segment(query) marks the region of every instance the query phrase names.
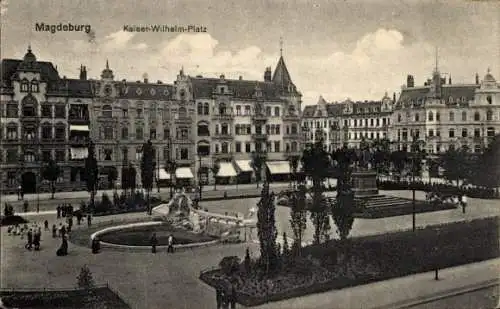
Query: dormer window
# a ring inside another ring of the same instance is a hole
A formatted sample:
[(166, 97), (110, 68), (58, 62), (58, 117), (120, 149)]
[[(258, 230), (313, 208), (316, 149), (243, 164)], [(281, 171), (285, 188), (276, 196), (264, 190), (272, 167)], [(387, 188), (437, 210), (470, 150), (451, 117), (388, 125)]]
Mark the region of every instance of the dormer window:
[(29, 81), (25, 79), (21, 81), (20, 91), (23, 92), (28, 92), (29, 90)]
[(180, 92), (180, 96), (181, 100), (184, 100), (186, 95), (186, 93), (184, 89), (183, 88)]
[(492, 104), (492, 96), (490, 95), (489, 94), (486, 98), (486, 99), (488, 103), (488, 104)]
[(225, 90), (225, 88), (224, 87), (220, 87), (219, 89), (219, 93), (222, 94), (224, 94)]

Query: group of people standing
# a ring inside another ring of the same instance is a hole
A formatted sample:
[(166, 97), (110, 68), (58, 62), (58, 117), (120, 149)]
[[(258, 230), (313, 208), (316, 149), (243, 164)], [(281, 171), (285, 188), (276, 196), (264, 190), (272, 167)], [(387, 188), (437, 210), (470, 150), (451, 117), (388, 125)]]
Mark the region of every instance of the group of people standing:
[(235, 309), (236, 307), (236, 291), (234, 286), (235, 285), (230, 282), (226, 280), (217, 285), (216, 288), (216, 297), (217, 309), (230, 309), (228, 308)]
[[(171, 233), (168, 237), (167, 242), (167, 253), (174, 253), (174, 238), (172, 234)], [(156, 233), (153, 233), (150, 240), (152, 251), (152, 253), (156, 253), (156, 248), (158, 244)]]
[(36, 252), (40, 250), (40, 245), (42, 232), (42, 228), (35, 221), (31, 227), (26, 223), (22, 226), (18, 224), (14, 226), (9, 226), (7, 231), (9, 235), (16, 236), (20, 236), (21, 239), (24, 239), (24, 236), (26, 236), (26, 242), (24, 246), (26, 249), (31, 251), (33, 248)]

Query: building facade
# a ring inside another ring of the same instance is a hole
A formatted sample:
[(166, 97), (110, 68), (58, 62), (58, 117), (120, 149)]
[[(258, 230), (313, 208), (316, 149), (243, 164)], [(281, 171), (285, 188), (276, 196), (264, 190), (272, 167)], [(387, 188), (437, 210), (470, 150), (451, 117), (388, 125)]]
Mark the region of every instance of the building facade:
[[(50, 188), (41, 177), (44, 162), (54, 159), (62, 169), (57, 186), (58, 190), (80, 190), (84, 188), (84, 159), (88, 156), (87, 145), (91, 139), (95, 144), (100, 176), (100, 188), (120, 186), (124, 168), (133, 167), (137, 173), (136, 182), (140, 186), (140, 165), (143, 144), (148, 140), (152, 141), (155, 155), (157, 180), (163, 180), (194, 184), (200, 179), (212, 183), (216, 178), (226, 182), (247, 182), (256, 177), (250, 163), (254, 153), (264, 156), (268, 162), (265, 169), (269, 175), (290, 174), (288, 158), (301, 154), (301, 94), (293, 83), (282, 56), (273, 72), (267, 67), (262, 81), (237, 79), (193, 77), (186, 75), (182, 69), (172, 84), (148, 81), (146, 73), (141, 81), (117, 80), (108, 62), (97, 80), (87, 79), (86, 66), (81, 66), (79, 79), (61, 77), (53, 63), (38, 61), (30, 48), (22, 60), (2, 59), (2, 72), (0, 109), (1, 115), (0, 137), (2, 142), (0, 153), (0, 179), (3, 192), (13, 193), (21, 186), (24, 192), (46, 191)], [(174, 176), (165, 169), (169, 161), (175, 162), (176, 168)]]
[(385, 139), (389, 139), (390, 133), (391, 119), (394, 103), (394, 96), (392, 99), (386, 94), (381, 101), (359, 101), (355, 102), (348, 99), (343, 102), (327, 103), (321, 96), (316, 105), (306, 106), (303, 113), (302, 124), (305, 139), (312, 144), (322, 138), (325, 147), (329, 151), (340, 148), (344, 145), (351, 147), (359, 147), (362, 140), (371, 141)]
[(432, 79), (428, 79), (423, 86), (414, 86), (414, 76), (409, 75), (407, 81), (395, 106), (392, 122), (391, 138), (396, 144), (398, 149), (409, 151), (413, 139), (420, 141), (421, 147), (425, 147), (427, 154), (441, 154), (451, 148), (457, 149), (465, 146), (471, 151), (478, 153), (482, 152), (492, 137), (500, 132), (500, 87), (489, 70), (481, 81), (476, 73), (475, 83), (467, 84), (453, 84), (451, 78), (443, 78), (436, 66), (433, 72)]
[[(3, 59), (1, 64), (2, 78), (0, 88), (0, 138), (1, 142), (0, 153), (0, 179), (3, 192), (9, 193), (16, 192), (20, 185), (25, 193), (50, 190), (49, 185), (43, 181), (41, 176), (44, 163), (52, 158), (57, 161), (62, 171), (57, 181), (61, 190), (72, 187), (70, 183), (71, 167), (79, 164), (71, 161), (69, 135), (70, 123), (67, 118), (73, 104), (80, 104), (84, 106), (91, 101), (90, 85), (77, 79), (69, 79), (60, 76), (53, 64), (48, 62), (38, 61), (29, 47), (27, 52), (22, 60), (14, 59)], [(73, 185), (78, 186), (78, 182)]]

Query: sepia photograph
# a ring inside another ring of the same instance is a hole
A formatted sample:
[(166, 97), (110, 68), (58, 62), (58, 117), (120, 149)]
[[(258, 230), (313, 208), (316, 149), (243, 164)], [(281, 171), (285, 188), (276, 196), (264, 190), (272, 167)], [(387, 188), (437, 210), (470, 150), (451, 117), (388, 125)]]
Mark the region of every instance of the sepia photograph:
[(500, 309), (500, 0), (102, 0), (0, 0), (0, 309), (402, 309)]

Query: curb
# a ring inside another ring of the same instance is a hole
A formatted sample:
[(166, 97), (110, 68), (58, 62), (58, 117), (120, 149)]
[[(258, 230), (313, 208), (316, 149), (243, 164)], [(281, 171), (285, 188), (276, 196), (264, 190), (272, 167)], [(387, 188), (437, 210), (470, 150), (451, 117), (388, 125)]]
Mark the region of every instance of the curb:
[(430, 303), (455, 296), (466, 294), (480, 290), (500, 285), (500, 279), (494, 279), (485, 281), (471, 285), (460, 287), (418, 298), (398, 302), (384, 306), (373, 308), (371, 309), (405, 309), (414, 307), (420, 305)]

